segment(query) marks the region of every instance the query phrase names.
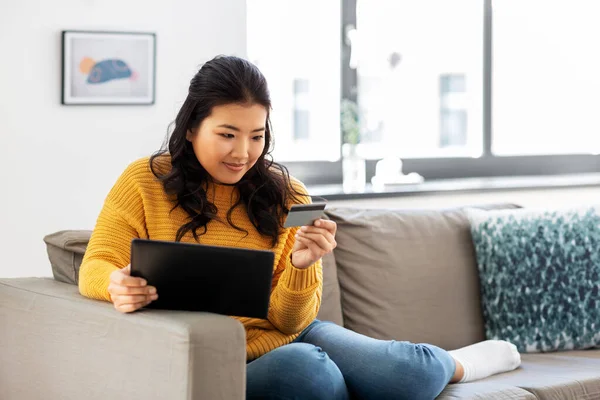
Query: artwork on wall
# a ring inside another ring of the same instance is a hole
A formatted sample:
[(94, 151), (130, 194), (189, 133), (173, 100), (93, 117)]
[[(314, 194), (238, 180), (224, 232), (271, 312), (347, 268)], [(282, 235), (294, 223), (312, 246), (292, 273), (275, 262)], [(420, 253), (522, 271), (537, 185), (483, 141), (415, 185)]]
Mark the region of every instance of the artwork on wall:
[(120, 32), (62, 31), (62, 105), (104, 105), (127, 104), (149, 105), (155, 103), (155, 75), (156, 35), (152, 33)]

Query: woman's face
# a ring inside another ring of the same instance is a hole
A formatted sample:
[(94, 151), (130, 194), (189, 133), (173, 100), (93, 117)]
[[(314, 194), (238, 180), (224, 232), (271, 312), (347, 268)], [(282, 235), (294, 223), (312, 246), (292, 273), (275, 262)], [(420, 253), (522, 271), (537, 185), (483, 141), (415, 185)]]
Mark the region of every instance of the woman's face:
[(192, 144), (195, 155), (202, 166), (216, 182), (224, 184), (235, 184), (253, 167), (262, 153), (265, 145), (265, 132), (267, 116), (267, 111), (264, 106), (257, 104), (228, 104), (213, 107), (209, 116), (204, 119), (195, 132), (188, 131), (187, 138)]

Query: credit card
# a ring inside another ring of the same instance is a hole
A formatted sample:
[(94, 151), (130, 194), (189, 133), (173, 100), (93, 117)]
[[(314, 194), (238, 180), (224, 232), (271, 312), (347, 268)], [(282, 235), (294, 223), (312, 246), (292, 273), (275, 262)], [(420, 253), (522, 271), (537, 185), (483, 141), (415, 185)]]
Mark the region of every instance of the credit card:
[(296, 204), (292, 205), (290, 210), (284, 223), (284, 227), (287, 228), (291, 227), (308, 226), (312, 225), (316, 220), (320, 219), (326, 206), (326, 203), (313, 203), (309, 204)]

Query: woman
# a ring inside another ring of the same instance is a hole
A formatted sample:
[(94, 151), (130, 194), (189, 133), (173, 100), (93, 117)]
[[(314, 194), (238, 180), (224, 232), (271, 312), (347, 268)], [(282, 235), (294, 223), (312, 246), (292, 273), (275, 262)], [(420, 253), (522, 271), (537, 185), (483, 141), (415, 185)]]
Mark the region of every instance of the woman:
[(322, 293), (322, 256), (335, 249), (336, 223), (320, 219), (312, 226), (284, 229), (282, 223), (291, 204), (309, 202), (305, 186), (289, 176), (285, 167), (270, 161), (272, 138), (269, 116), (271, 105), (265, 78), (254, 65), (237, 57), (217, 57), (204, 65), (191, 81), (187, 98), (177, 116), (167, 149), (133, 163), (123, 173), (107, 196), (81, 266), (79, 288), (83, 295), (112, 302), (118, 311), (126, 313), (140, 309), (158, 298), (159, 293), (142, 279), (130, 276), (130, 243), (133, 238), (180, 241), (271, 250), (276, 254), (268, 319), (236, 318), (244, 325), (247, 335), (247, 399), (347, 399), (351, 396), (361, 399), (431, 399), (437, 396), (449, 382), (467, 382), (516, 368), (521, 361), (514, 345), (501, 341), (487, 341), (450, 352), (431, 345), (371, 339), (333, 324), (316, 320)]

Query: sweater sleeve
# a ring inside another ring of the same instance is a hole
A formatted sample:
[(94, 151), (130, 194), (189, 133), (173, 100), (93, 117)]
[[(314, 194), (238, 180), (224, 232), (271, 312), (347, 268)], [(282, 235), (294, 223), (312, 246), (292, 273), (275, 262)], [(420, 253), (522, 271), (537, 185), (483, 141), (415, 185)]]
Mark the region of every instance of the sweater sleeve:
[(79, 291), (84, 296), (100, 300), (110, 301), (108, 290), (110, 279), (110, 274), (117, 269), (126, 267), (130, 262), (130, 248), (132, 239), (136, 238), (145, 237), (143, 205), (141, 196), (136, 186), (134, 169), (130, 166), (121, 176), (108, 195), (98, 218), (83, 259), (79, 273)]
[[(287, 233), (281, 256), (279, 260), (279, 264), (275, 270), (274, 283), (274, 288), (271, 294), (271, 298), (268, 319), (277, 329), (286, 334), (294, 334), (300, 332), (312, 322), (316, 317), (320, 308), (323, 284), (322, 264), (320, 259), (306, 269), (299, 269), (293, 266), (291, 260), (292, 250), (295, 243), (295, 234), (299, 228), (290, 228)], [(300, 192), (306, 193), (305, 186), (296, 181), (296, 185)], [(311, 202), (302, 198), (303, 202)]]

